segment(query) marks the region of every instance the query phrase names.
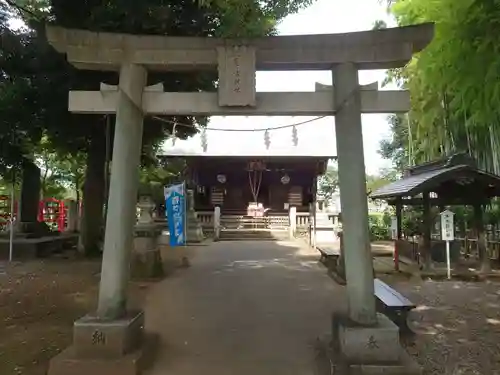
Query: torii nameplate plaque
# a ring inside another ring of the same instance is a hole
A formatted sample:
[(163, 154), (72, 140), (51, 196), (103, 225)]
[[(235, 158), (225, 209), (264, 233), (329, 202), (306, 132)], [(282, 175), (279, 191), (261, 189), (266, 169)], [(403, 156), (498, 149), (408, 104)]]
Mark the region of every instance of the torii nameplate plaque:
[(218, 72), (219, 76), (218, 99), (219, 106), (224, 107), (256, 107), (256, 48), (252, 46), (236, 44), (232, 44), (217, 48), (218, 58)]

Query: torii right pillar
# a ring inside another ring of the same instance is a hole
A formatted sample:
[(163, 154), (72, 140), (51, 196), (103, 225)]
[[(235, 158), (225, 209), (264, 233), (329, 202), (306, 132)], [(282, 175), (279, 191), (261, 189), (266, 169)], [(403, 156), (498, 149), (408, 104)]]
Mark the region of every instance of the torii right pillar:
[(348, 304), (348, 316), (335, 315), (333, 321), (333, 330), (335, 342), (352, 373), (361, 374), (383, 373), (392, 374), (405, 374), (421, 373), (419, 368), (402, 348), (399, 339), (399, 328), (384, 315), (377, 313), (375, 305), (373, 264), (370, 244), (368, 220), (368, 211), (361, 117), (361, 99), (357, 66), (352, 63), (345, 63), (333, 67), (333, 85), (336, 114), (335, 118), (340, 196), (343, 227), (343, 236)]

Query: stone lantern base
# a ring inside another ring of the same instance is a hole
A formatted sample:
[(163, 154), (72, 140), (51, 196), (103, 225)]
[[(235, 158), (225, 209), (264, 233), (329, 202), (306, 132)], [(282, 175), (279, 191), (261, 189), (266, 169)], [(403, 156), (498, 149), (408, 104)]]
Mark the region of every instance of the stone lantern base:
[(198, 220), (195, 211), (190, 216), (189, 212), (187, 218), (186, 239), (187, 243), (200, 243), (205, 239), (202, 227)]
[(164, 276), (164, 272), (162, 259), (158, 241), (158, 239), (161, 233), (161, 228), (158, 224), (138, 224), (135, 229), (134, 247), (132, 252), (131, 263), (131, 278), (155, 278)]

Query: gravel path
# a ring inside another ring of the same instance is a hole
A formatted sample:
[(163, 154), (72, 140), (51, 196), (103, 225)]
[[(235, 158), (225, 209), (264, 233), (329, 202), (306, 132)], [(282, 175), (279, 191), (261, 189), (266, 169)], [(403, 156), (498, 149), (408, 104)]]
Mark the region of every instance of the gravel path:
[(413, 355), (424, 368), (424, 375), (500, 375), (500, 282), (484, 282), (480, 283), (444, 281), (424, 281), (418, 282), (398, 281), (387, 279), (394, 287), (418, 305), (417, 309), (410, 315), (410, 324), (417, 334), (413, 342), (408, 344), (408, 352)]

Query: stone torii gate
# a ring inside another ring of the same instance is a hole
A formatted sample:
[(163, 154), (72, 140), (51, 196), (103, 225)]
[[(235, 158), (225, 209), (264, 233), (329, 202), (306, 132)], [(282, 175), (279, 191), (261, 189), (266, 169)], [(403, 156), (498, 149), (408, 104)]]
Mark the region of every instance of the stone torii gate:
[[(68, 61), (79, 69), (114, 71), (119, 73), (119, 86), (101, 85), (101, 91), (73, 91), (69, 93), (69, 111), (77, 113), (116, 113), (116, 122), (107, 217), (98, 307), (97, 312), (75, 322), (73, 349), (60, 355), (51, 362), (50, 375), (68, 373), (69, 365), (89, 369), (87, 358), (94, 358), (92, 371), (95, 375), (109, 373), (107, 358), (124, 365), (123, 369), (138, 371), (136, 359), (145, 351), (142, 338), (143, 314), (126, 311), (128, 273), (133, 233), (144, 115), (275, 115), (306, 116), (335, 115), (339, 180), (343, 221), (348, 303), (348, 323), (337, 326), (340, 348), (348, 361), (360, 363), (379, 361), (399, 365), (401, 358), (397, 327), (383, 316), (376, 314), (369, 235), (361, 120), (361, 113), (385, 113), (406, 112), (409, 108), (409, 94), (402, 91), (380, 91), (371, 86), (361, 88), (358, 82), (358, 70), (402, 67), (433, 38), (433, 25), (425, 24), (409, 27), (331, 35), (281, 36), (234, 40), (210, 38), (126, 35), (47, 27), (48, 41), (60, 52), (66, 54)], [(314, 92), (256, 92), (255, 75), (257, 70), (332, 70), (333, 88), (321, 86)], [(177, 70), (219, 70), (218, 92), (163, 92), (163, 85), (147, 86), (147, 71), (172, 71)]]

